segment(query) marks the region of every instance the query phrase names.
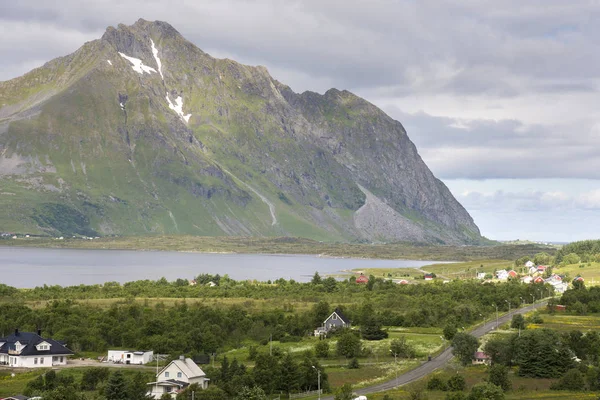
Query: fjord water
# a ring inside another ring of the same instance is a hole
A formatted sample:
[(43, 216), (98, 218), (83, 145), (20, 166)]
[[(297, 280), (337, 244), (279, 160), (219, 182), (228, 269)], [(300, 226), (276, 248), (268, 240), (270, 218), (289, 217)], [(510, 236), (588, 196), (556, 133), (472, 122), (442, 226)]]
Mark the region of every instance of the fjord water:
[(317, 270), (320, 275), (335, 274), (346, 270), (368, 268), (418, 268), (435, 262), (430, 261), (402, 260), (383, 260), (340, 258), (330, 258), (306, 255), (223, 254), (141, 251), (108, 250), (48, 249), (0, 247), (0, 271), (2, 278), (0, 283), (19, 288), (31, 288), (44, 285), (54, 285), (69, 286), (83, 284), (100, 284), (111, 281), (123, 282), (148, 279), (155, 280), (164, 277), (168, 280), (174, 280), (178, 278), (191, 279), (202, 273), (227, 275), (236, 280), (255, 279), (261, 281), (274, 280), (279, 278), (290, 279), (303, 282), (309, 281)]

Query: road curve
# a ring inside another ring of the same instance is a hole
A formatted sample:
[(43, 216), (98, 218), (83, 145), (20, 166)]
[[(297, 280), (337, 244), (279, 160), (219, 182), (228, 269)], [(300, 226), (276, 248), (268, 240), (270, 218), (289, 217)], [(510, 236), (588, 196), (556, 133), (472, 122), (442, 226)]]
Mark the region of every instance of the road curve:
[[(430, 374), (445, 365), (452, 357), (452, 347), (449, 347), (430, 361), (425, 362), (418, 367), (398, 376), (397, 379), (393, 379), (379, 384), (355, 390), (356, 395), (362, 395), (389, 390), (412, 382), (420, 379)], [(514, 310), (498, 318), (497, 322), (495, 318), (469, 332), (478, 338), (492, 331), (496, 328), (497, 324), (501, 325), (507, 322), (516, 314), (523, 314), (531, 311), (546, 304), (547, 302), (543, 301), (538, 303)], [(334, 396), (321, 397), (322, 400), (333, 400)]]

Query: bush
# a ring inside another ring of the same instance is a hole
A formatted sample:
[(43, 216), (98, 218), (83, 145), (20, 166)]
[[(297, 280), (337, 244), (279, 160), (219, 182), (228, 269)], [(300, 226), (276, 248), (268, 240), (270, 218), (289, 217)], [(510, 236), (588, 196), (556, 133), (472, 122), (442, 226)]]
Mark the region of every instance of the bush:
[(427, 385), (427, 389), (430, 390), (436, 390), (445, 391), (447, 390), (447, 386), (445, 382), (439, 377), (438, 376), (434, 376), (428, 381)]
[(449, 378), (449, 379), (447, 383), (447, 387), (449, 391), (462, 391), (466, 388), (466, 383), (464, 377), (460, 375), (456, 374)]
[(317, 357), (322, 358), (327, 358), (329, 355), (330, 347), (329, 342), (322, 340), (317, 343), (314, 348), (315, 354)]
[(585, 377), (578, 369), (574, 368), (569, 370), (568, 370), (564, 376), (560, 378), (561, 379), (550, 386), (551, 390), (557, 390), (580, 391), (585, 390)]
[(489, 383), (480, 383), (475, 385), (474, 385), (468, 397), (468, 400), (504, 400), (505, 396), (501, 388), (493, 384)]
[(360, 367), (359, 362), (357, 358), (352, 358), (348, 364), (348, 368), (351, 369), (359, 369)]

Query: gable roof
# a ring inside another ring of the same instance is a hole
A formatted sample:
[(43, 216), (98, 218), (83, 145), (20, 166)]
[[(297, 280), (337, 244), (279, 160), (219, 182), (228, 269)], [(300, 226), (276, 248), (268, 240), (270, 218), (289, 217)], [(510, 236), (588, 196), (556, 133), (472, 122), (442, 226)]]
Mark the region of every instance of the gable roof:
[[(0, 354), (8, 354), (9, 350), (15, 350), (16, 348), (15, 344), (18, 342), (24, 346), (18, 356), (54, 355), (73, 355), (74, 353), (64, 345), (58, 341), (47, 338), (42, 338), (39, 334), (28, 332), (20, 332), (16, 329), (15, 332), (5, 338), (0, 338)], [(36, 346), (45, 342), (50, 345), (49, 350), (38, 350)]]
[(350, 324), (350, 322), (348, 318), (344, 316), (340, 309), (338, 308), (336, 308), (329, 317), (327, 317), (325, 321), (326, 321), (332, 317), (334, 315), (332, 314), (337, 314), (340, 320), (345, 324)]
[(205, 377), (206, 375), (202, 369), (190, 358), (184, 358), (183, 361), (180, 357), (180, 359), (174, 360), (161, 370), (157, 375), (157, 376), (167, 369), (172, 365), (174, 365), (189, 379), (200, 377)]

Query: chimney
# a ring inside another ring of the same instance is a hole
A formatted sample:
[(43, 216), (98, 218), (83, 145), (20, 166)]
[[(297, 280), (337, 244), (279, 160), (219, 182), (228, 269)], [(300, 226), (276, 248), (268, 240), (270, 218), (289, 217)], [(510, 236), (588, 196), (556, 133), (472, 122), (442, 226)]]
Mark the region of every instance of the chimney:
[(19, 329), (17, 328), (15, 328), (14, 335), (17, 336), (19, 335)]
[(42, 330), (40, 329), (37, 330), (37, 335), (41, 337), (42, 333)]
[(183, 361), (185, 360), (185, 356), (184, 355), (180, 355), (179, 358), (182, 362)]

